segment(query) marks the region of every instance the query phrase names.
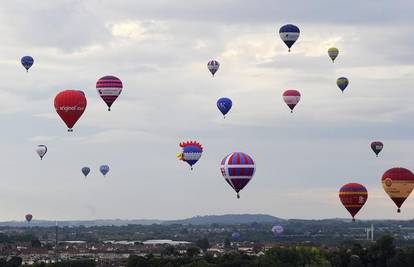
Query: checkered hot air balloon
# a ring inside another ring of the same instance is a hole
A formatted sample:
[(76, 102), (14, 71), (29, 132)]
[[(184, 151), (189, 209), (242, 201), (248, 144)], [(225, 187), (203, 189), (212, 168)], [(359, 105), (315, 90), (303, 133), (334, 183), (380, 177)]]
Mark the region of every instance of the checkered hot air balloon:
[(178, 145), (183, 149), (182, 152), (177, 155), (177, 157), (181, 160), (187, 162), (190, 166), (192, 171), (193, 169), (193, 165), (201, 158), (203, 150), (203, 148), (201, 144), (195, 141), (186, 141), (188, 142), (183, 142)]
[(212, 61), (209, 61), (207, 65), (208, 69), (211, 73), (214, 78), (215, 73), (219, 70), (220, 64), (219, 62), (215, 60), (210, 60)]
[(233, 152), (224, 158), (221, 163), (221, 172), (227, 183), (235, 190), (237, 194), (237, 198), (240, 198), (239, 193), (251, 180), (255, 172), (256, 167), (254, 162), (252, 158), (248, 155), (242, 152)]
[(284, 101), (288, 106), (291, 110), (291, 113), (293, 113), (293, 110), (300, 100), (301, 96), (300, 92), (296, 90), (287, 90), (283, 93), (283, 97)]
[(123, 87), (122, 81), (118, 78), (114, 76), (104, 76), (97, 81), (96, 86), (97, 91), (108, 107), (108, 111), (110, 111), (113, 103), (118, 97), (121, 94)]
[(353, 219), (353, 221), (355, 221), (354, 217), (359, 211), (363, 206), (367, 200), (368, 196), (368, 193), (366, 188), (362, 185), (358, 183), (348, 183), (341, 187), (339, 193), (339, 197), (341, 202), (351, 215)]

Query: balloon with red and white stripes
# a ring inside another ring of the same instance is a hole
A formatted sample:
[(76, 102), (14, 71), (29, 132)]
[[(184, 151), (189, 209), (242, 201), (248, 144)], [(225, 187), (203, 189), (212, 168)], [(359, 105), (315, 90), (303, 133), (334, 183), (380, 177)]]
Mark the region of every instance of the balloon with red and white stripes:
[(97, 81), (96, 86), (97, 91), (108, 107), (108, 111), (110, 111), (113, 103), (118, 97), (121, 94), (123, 87), (122, 81), (118, 78), (114, 76), (104, 76)]
[(291, 110), (291, 113), (293, 113), (293, 110), (300, 100), (301, 96), (300, 92), (296, 90), (287, 90), (283, 93), (283, 97), (284, 101), (288, 106)]
[(227, 183), (235, 190), (237, 194), (237, 198), (240, 198), (239, 193), (251, 180), (255, 172), (256, 167), (254, 162), (252, 158), (248, 155), (242, 152), (233, 152), (224, 158), (221, 163), (221, 172)]

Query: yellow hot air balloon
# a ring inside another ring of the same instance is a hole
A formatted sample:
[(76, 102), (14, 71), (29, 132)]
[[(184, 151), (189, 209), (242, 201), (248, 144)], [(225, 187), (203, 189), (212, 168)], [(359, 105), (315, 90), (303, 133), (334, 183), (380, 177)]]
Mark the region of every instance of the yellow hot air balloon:
[(334, 61), (338, 55), (339, 54), (339, 50), (335, 47), (332, 47), (328, 49), (328, 54), (329, 56), (332, 60), (333, 63)]
[(397, 212), (400, 212), (400, 208), (403, 203), (408, 197), (411, 193), (414, 188), (414, 174), (410, 170), (403, 168), (393, 168), (388, 170), (383, 174), (382, 179), (382, 184), (385, 191), (394, 202), (398, 208)]

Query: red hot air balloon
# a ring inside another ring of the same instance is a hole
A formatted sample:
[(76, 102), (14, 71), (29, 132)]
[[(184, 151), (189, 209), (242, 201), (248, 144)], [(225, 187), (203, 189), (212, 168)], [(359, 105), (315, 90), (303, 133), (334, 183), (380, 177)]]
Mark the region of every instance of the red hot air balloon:
[(383, 148), (383, 143), (379, 141), (373, 141), (371, 144), (371, 149), (373, 150), (377, 157), (378, 157), (378, 155), (381, 151)]
[(348, 183), (341, 187), (339, 193), (339, 197), (341, 202), (351, 215), (353, 219), (353, 221), (355, 221), (354, 217), (359, 211), (363, 206), (367, 200), (368, 196), (368, 193), (366, 188), (362, 185), (358, 183)]
[(301, 96), (300, 92), (296, 90), (286, 90), (283, 94), (283, 98), (285, 102), (291, 110), (291, 114), (292, 113), (294, 108), (300, 100)]
[(66, 90), (57, 94), (54, 101), (54, 104), (56, 111), (68, 127), (68, 131), (71, 132), (73, 131), (73, 127), (78, 120), (85, 111), (87, 105), (87, 101), (85, 95), (82, 91), (76, 90)]
[(25, 215), (25, 217), (26, 221), (30, 223), (30, 221), (31, 221), (33, 217), (32, 214), (29, 214)]
[(112, 110), (111, 109), (111, 106), (113, 103), (118, 97), (121, 94), (123, 87), (122, 81), (118, 78), (114, 76), (104, 76), (97, 81), (96, 86), (97, 91), (108, 107), (108, 111)]
[(394, 202), (398, 208), (396, 212), (400, 212), (400, 208), (406, 199), (411, 193), (414, 188), (414, 174), (410, 170), (403, 168), (393, 168), (388, 170), (383, 174), (382, 179), (382, 184), (385, 191)]

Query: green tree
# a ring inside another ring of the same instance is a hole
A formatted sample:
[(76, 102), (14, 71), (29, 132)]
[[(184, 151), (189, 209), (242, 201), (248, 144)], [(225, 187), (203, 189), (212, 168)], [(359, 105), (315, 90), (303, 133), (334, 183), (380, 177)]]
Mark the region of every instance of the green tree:
[(192, 247), (187, 248), (186, 252), (188, 257), (192, 258), (192, 257), (196, 256), (200, 253), (200, 249), (197, 247), (196, 246), (192, 246)]
[(210, 246), (208, 239), (205, 236), (204, 238), (197, 240), (196, 243), (197, 246), (204, 251), (208, 251), (207, 250)]

